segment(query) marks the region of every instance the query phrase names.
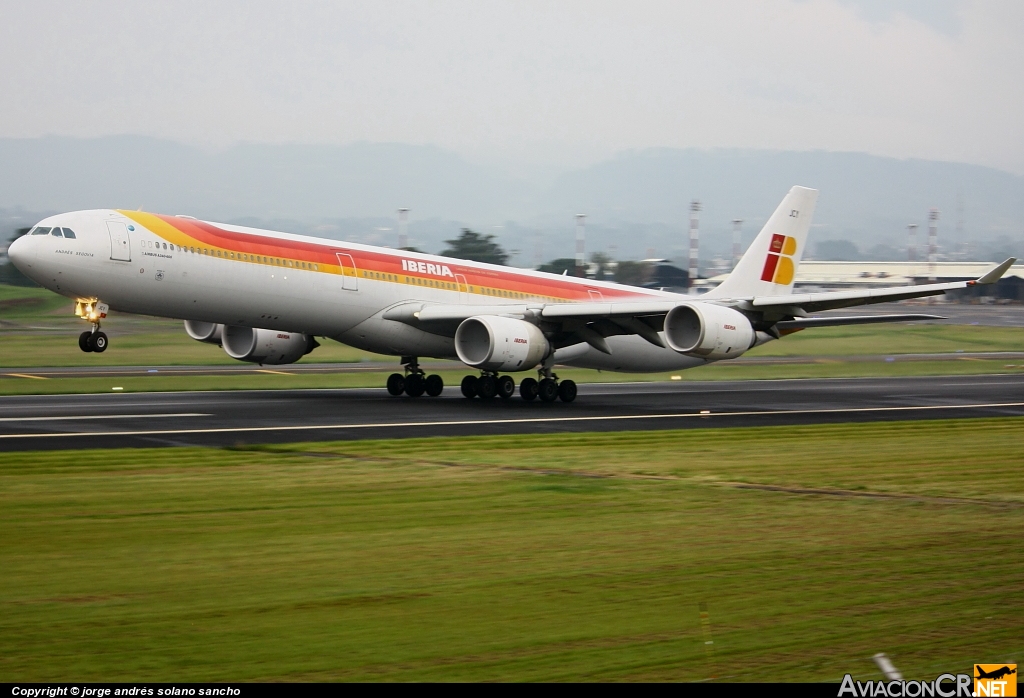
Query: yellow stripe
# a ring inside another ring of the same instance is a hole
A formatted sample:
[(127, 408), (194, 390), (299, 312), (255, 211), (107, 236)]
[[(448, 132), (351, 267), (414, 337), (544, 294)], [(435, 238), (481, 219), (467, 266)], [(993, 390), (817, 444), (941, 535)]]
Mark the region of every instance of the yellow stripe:
[[(233, 249), (220, 246), (194, 238), (154, 214), (135, 211), (117, 210), (122, 214), (167, 241), (181, 247), (198, 247), (222, 252), (224, 256), (208, 255), (209, 257), (229, 261), (243, 261), (240, 255), (245, 254), (249, 256), (247, 263), (259, 264), (284, 270), (313, 271), (339, 275), (355, 276), (355, 270), (344, 270), (337, 264), (311, 262), (307, 264), (317, 264), (317, 269), (308, 268), (302, 269), (298, 263), (308, 261), (280, 254), (265, 254), (243, 253)], [(278, 240), (271, 235), (265, 235), (261, 241), (254, 241), (254, 244), (267, 245)], [(263, 261), (263, 256), (293, 263), (281, 265)]]
[(48, 378), (44, 377), (27, 374), (14, 373), (10, 373), (6, 376), (13, 377), (41, 380), (48, 380)]
[(285, 375), (295, 375), (297, 374), (285, 372), (265, 369), (256, 369), (256, 372), (264, 373), (268, 374)]

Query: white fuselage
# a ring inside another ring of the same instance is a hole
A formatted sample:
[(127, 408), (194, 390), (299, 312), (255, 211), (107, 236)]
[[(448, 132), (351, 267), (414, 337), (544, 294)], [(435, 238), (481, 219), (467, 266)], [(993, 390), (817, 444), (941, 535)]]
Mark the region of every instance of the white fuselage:
[[(20, 270), (42, 286), (73, 299), (102, 301), (116, 311), (325, 336), (368, 351), (394, 355), (457, 358), (452, 338), (383, 317), (388, 310), (405, 303), (481, 306), (481, 310), (512, 306), (540, 307), (547, 304), (604, 301), (638, 302), (681, 297), (670, 293), (597, 281), (224, 224), (213, 224), (188, 218), (115, 210), (94, 210), (55, 215), (40, 222), (37, 226), (73, 230), (74, 239), (52, 234), (24, 236), (12, 244), (8, 255)], [(609, 336), (610, 356), (584, 343), (562, 348), (555, 356), (560, 363), (617, 371), (663, 371), (693, 367), (708, 362), (656, 346), (636, 335)]]

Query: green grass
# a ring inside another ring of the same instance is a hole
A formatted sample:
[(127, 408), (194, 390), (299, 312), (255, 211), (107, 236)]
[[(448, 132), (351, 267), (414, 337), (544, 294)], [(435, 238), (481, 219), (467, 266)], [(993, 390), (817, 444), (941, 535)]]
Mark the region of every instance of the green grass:
[(840, 356), (924, 353), (985, 352), (1024, 352), (1024, 327), (997, 327), (966, 325), (915, 324), (884, 324), (821, 328), (804, 330), (754, 349), (748, 355), (773, 356)]
[[(180, 322), (153, 320), (141, 322), (142, 331), (120, 332), (115, 321), (103, 326), (110, 339), (109, 349), (101, 354), (85, 354), (78, 348), (77, 339), (80, 332), (86, 329), (86, 323), (77, 324), (64, 330), (46, 333), (23, 333), (5, 332), (0, 335), (0, 346), (4, 347), (0, 359), (0, 368), (17, 368), (41, 366), (112, 366), (235, 365), (241, 363), (230, 358), (220, 347), (192, 340), (185, 332)], [(301, 363), (348, 363), (376, 360), (398, 360), (362, 351), (330, 340), (320, 340), (321, 346), (302, 359)]]
[[(147, 392), (207, 390), (382, 388), (392, 370), (346, 373), (280, 375), (289, 371), (287, 365), (267, 368), (278, 373), (266, 374), (254, 371), (236, 375), (197, 375), (187, 376), (156, 374), (121, 377), (58, 377), (42, 380), (25, 376), (40, 375), (29, 369), (14, 369), (0, 373), (0, 395), (39, 394), (65, 394), (111, 392), (115, 386), (126, 392)], [(900, 377), (915, 376), (1003, 374), (1024, 372), (1024, 364), (1008, 364), (1003, 361), (968, 359), (952, 361), (917, 361), (900, 363), (828, 361), (824, 360), (790, 365), (750, 366), (723, 363), (674, 373), (640, 374), (622, 374), (580, 369), (558, 369), (557, 374), (561, 379), (570, 378), (580, 383), (668, 381), (677, 375), (681, 381), (738, 380), (768, 380), (814, 378)], [(470, 369), (438, 371), (444, 380), (447, 392), (458, 394), (460, 382)], [(531, 373), (515, 374), (517, 382)]]
[(72, 312), (74, 306), (72, 301), (64, 297), (42, 288), (13, 286), (5, 284), (0, 284), (0, 319), (13, 318), (36, 317), (60, 311), (62, 309)]
[[(65, 393), (106, 392), (116, 385), (128, 391), (219, 389), (380, 387), (390, 371), (341, 375), (285, 376), (254, 373), (228, 376), (177, 376), (159, 375), (124, 378), (63, 378), (44, 381), (8, 376), (38, 366), (111, 366), (240, 365), (216, 346), (190, 340), (179, 321), (115, 314), (103, 324), (112, 341), (109, 349), (101, 354), (83, 354), (77, 347), (77, 335), (87, 326), (71, 315), (72, 302), (45, 290), (0, 285), (0, 371), (0, 394)], [(1022, 370), (1003, 361), (847, 362), (837, 358), (937, 352), (1024, 351), (1024, 328), (918, 324), (841, 327), (807, 330), (752, 350), (749, 356), (782, 356), (821, 357), (796, 366), (748, 366), (726, 362), (690, 371), (650, 374), (613, 374), (584, 370), (562, 370), (559, 375), (583, 382), (666, 380), (674, 373), (686, 380), (695, 380), (980, 374)], [(299, 363), (344, 363), (383, 361), (398, 367), (398, 358), (371, 354), (324, 339), (322, 345)], [(465, 371), (443, 372), (447, 384), (455, 388)], [(287, 366), (271, 368), (288, 372)]]
[[(909, 678), (928, 678), (984, 660), (1001, 661), (1024, 657), (1016, 609), (1024, 608), (1024, 573), (1018, 546), (1024, 525), (1023, 419), (1005, 419), (635, 433), (316, 443), (248, 449), (172, 449), (7, 453), (0, 462), (0, 670), (6, 681), (129, 680), (699, 680), (714, 676), (743, 681), (879, 678), (870, 656), (884, 650)], [(699, 603), (708, 604), (712, 645), (705, 645), (698, 614)]]

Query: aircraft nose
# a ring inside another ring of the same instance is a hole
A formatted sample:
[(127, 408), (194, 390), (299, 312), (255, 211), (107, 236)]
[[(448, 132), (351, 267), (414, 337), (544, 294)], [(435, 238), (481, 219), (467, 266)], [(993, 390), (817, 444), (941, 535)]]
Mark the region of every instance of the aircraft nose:
[(22, 237), (13, 241), (9, 247), (8, 252), (8, 257), (10, 261), (20, 271), (24, 271), (24, 265), (28, 259), (28, 242)]

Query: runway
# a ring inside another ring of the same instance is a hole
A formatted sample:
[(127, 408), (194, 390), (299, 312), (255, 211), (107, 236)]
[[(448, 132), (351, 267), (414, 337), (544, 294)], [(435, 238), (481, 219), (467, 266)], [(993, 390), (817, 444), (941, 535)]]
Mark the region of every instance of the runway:
[(511, 434), (782, 425), (972, 417), (1024, 416), (1024, 374), (974, 376), (715, 382), (581, 384), (576, 403), (526, 403), (517, 397), (507, 401), (464, 400), (456, 387), (447, 387), (441, 398), (392, 398), (381, 389), (244, 391), (18, 396), (0, 397), (0, 447), (1, 451), (166, 446), (210, 446), (307, 441), (499, 434)]

